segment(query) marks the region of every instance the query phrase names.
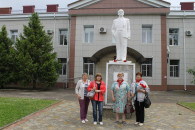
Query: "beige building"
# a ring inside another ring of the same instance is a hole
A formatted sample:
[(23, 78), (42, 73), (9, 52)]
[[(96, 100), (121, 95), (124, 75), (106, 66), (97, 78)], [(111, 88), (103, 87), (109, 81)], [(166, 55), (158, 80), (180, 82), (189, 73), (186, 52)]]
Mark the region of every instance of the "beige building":
[[(178, 10), (176, 11), (170, 10), (170, 4), (161, 0), (156, 0), (152, 1), (148, 0), (80, 0), (68, 5), (68, 10), (59, 11), (58, 6), (56, 5), (47, 5), (47, 12), (40, 12), (39, 14), (41, 21), (49, 35), (53, 35), (54, 50), (58, 53), (58, 59), (62, 61), (62, 69), (59, 71), (60, 75), (56, 86), (65, 86), (66, 82), (69, 82), (69, 87), (72, 87), (77, 80), (81, 78), (81, 73), (86, 72), (90, 75), (90, 79), (93, 79), (94, 74), (98, 72), (102, 73), (104, 81), (106, 76), (106, 64), (109, 60), (113, 60), (116, 53), (115, 44), (112, 43), (113, 40), (111, 30), (113, 20), (117, 18), (117, 11), (120, 9), (124, 9), (126, 17), (130, 19), (131, 27), (131, 39), (128, 43), (128, 54), (127, 59), (136, 64), (136, 72), (140, 71), (144, 74), (143, 79), (146, 80), (152, 90), (165, 90), (188, 89), (195, 89), (195, 85), (192, 84), (193, 77), (186, 72), (187, 69), (195, 67), (195, 38), (193, 34), (195, 31), (195, 18), (194, 3), (182, 3), (182, 10)], [(13, 40), (23, 31), (23, 24), (27, 24), (29, 19), (30, 13), (34, 12), (34, 6), (24, 6), (22, 14), (12, 14), (10, 8), (0, 8), (0, 26), (5, 24), (10, 36)]]

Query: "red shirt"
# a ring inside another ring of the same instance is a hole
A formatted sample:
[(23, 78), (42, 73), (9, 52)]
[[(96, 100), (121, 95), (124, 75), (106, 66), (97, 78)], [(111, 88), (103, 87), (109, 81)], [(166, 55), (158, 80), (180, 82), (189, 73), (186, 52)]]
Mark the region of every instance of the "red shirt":
[[(93, 98), (90, 99), (92, 100), (98, 101), (103, 101), (104, 99), (104, 95), (106, 91), (106, 86), (104, 82), (105, 81), (101, 81), (100, 90), (102, 92), (99, 92), (99, 100), (98, 99), (98, 93), (96, 92)], [(93, 88), (94, 86), (94, 81), (92, 81), (88, 87), (87, 89), (89, 93)], [(96, 82), (95, 84), (96, 90), (98, 90), (98, 87)]]

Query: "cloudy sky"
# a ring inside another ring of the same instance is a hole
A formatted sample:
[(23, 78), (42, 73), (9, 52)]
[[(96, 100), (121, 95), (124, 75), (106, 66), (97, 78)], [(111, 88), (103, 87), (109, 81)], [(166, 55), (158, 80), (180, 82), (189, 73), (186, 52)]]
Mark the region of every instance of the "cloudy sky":
[[(46, 5), (49, 4), (59, 4), (59, 8), (65, 8), (68, 6), (66, 5), (75, 1), (78, 1), (76, 0), (0, 0), (0, 7), (12, 7), (12, 10), (22, 10), (24, 4), (25, 5), (35, 5), (36, 7), (36, 9), (46, 9)], [(180, 6), (180, 2), (189, 2), (194, 1), (195, 3), (195, 0), (164, 0), (170, 2), (171, 2), (172, 5), (170, 6)]]

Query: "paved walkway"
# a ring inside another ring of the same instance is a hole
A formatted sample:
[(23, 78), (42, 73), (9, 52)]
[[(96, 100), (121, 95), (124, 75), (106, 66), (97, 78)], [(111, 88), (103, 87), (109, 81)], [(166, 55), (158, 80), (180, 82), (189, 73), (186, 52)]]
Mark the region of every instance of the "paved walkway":
[[(11, 129), (14, 130), (90, 130), (92, 129), (99, 130), (103, 129), (108, 130), (114, 129), (118, 130), (125, 129), (132, 130), (136, 129), (155, 130), (170, 130), (174, 129), (185, 130), (195, 130), (195, 112), (193, 112), (180, 106), (176, 105), (176, 100), (187, 101), (194, 101), (195, 97), (193, 93), (191, 94), (184, 92), (180, 91), (176, 92), (151, 92), (151, 98), (153, 102), (152, 107), (146, 110), (145, 126), (139, 127), (134, 125), (135, 120), (135, 116), (134, 114), (130, 120), (130, 118), (126, 119), (128, 124), (124, 126), (120, 124), (121, 125), (116, 125), (113, 123), (115, 119), (113, 114), (111, 110), (107, 110), (102, 114), (104, 114), (103, 119), (104, 125), (102, 126), (98, 125), (94, 127), (92, 120), (92, 108), (90, 102), (88, 117), (89, 121), (85, 124), (81, 124), (79, 116), (79, 106), (78, 102), (75, 97), (73, 98), (74, 94), (72, 90), (68, 90), (69, 92), (64, 95), (60, 92), (57, 98), (64, 99), (61, 103), (53, 107), (39, 113), (34, 116), (33, 115), (27, 120), (23, 121)], [(43, 97), (35, 96), (38, 98), (47, 98), (46, 94), (41, 96)], [(2, 91), (0, 91), (1, 96), (7, 96), (10, 94), (2, 94)], [(20, 96), (23, 92), (19, 92), (14, 96)], [(52, 100), (54, 95), (52, 95)], [(28, 92), (31, 93), (33, 92)], [(31, 96), (26, 96), (29, 97)]]
[(175, 104), (169, 103), (158, 103), (152, 104), (151, 108), (146, 110), (146, 118), (145, 125), (141, 127), (136, 126), (133, 124), (135, 120), (135, 116), (133, 115), (132, 119), (128, 119), (127, 122), (128, 123), (126, 126), (120, 125), (116, 125), (112, 122), (114, 122), (114, 114), (110, 111), (104, 111), (104, 115), (103, 119), (104, 125), (102, 126), (98, 125), (94, 127), (92, 120), (92, 111), (91, 104), (90, 104), (88, 117), (89, 121), (89, 122), (85, 124), (81, 124), (79, 116), (79, 107), (78, 102), (70, 101), (63, 101), (63, 103), (38, 115), (31, 119), (13, 128), (13, 130), (68, 130), (93, 130), (91, 129), (99, 130), (104, 129), (109, 130), (118, 129), (127, 129), (129, 130), (138, 129), (165, 130), (179, 129), (184, 130), (194, 130), (195, 128), (195, 113), (186, 109)]

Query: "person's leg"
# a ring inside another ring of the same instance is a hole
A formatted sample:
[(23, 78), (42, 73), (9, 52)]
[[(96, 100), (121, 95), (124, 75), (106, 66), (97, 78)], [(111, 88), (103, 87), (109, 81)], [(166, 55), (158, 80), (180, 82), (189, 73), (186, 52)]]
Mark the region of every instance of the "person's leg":
[(93, 116), (94, 122), (97, 122), (97, 102), (95, 100), (91, 100), (92, 102), (93, 112)]
[(126, 59), (127, 55), (127, 40), (128, 42), (127, 38), (122, 38), (122, 47), (121, 45), (123, 52), (122, 50), (121, 56), (123, 61), (126, 60), (128, 59)]
[(116, 113), (116, 121), (119, 121), (119, 113)]
[(117, 34), (115, 38), (116, 42), (116, 56), (117, 54), (116, 59), (118, 60), (120, 57), (120, 46), (119, 35), (118, 34), (120, 33), (116, 32)]
[(136, 122), (140, 122), (139, 117), (139, 102), (137, 101), (135, 101), (135, 105), (136, 115)]
[(79, 100), (80, 108), (80, 116), (81, 120), (82, 120), (86, 119), (84, 118), (85, 112), (84, 108), (85, 108), (84, 104), (84, 100)]
[(140, 123), (144, 123), (144, 102), (141, 102), (140, 105)]
[(100, 101), (98, 103), (99, 116), (99, 122), (102, 122), (103, 110), (103, 103), (104, 102)]
[(122, 44), (123, 46), (122, 42), (123, 42), (122, 38), (123, 40), (122, 31), (120, 31), (119, 36), (119, 55), (121, 61), (122, 59), (123, 47)]
[(125, 113), (123, 113), (122, 116), (122, 121), (126, 121)]
[(85, 97), (85, 115), (84, 117), (86, 120), (87, 116), (88, 108), (90, 99), (87, 97)]

